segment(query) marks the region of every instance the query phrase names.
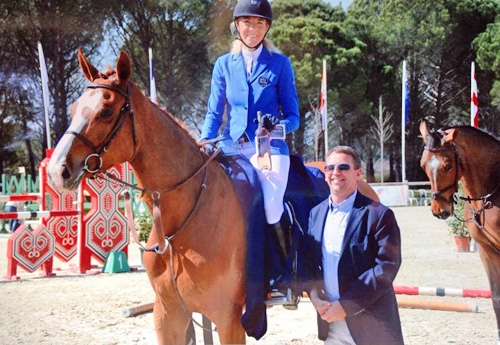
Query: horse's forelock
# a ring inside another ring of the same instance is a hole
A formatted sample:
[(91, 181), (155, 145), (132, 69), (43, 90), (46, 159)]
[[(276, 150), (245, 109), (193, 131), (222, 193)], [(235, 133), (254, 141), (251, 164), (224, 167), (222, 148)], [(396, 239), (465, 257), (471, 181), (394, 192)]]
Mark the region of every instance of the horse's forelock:
[(116, 71), (111, 67), (110, 66), (106, 72), (99, 72), (99, 78), (101, 78), (105, 80), (108, 80), (115, 76), (116, 76)]
[(439, 132), (433, 131), (434, 132), (429, 132), (427, 138), (427, 145), (428, 149), (432, 150), (433, 149), (437, 149), (441, 147), (441, 140), (442, 136)]

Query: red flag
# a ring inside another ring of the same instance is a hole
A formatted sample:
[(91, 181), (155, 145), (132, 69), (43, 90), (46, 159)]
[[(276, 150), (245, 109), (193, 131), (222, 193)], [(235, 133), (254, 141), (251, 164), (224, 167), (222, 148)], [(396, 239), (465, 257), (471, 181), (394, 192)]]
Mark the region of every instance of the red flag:
[(322, 121), (322, 129), (325, 129), (327, 124), (327, 85), (326, 66), (326, 62), (324, 59), (323, 63), (323, 67), (321, 84), (320, 103), (320, 110)]
[(479, 117), (478, 96), (478, 90), (477, 86), (475, 70), (475, 65), (473, 61), (471, 64), (471, 126), (478, 128), (479, 126)]

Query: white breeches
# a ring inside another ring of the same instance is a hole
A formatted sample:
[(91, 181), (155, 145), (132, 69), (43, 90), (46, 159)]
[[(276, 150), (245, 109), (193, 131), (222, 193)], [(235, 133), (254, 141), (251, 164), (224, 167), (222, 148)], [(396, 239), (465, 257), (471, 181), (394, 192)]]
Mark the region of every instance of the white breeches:
[(253, 150), (240, 149), (240, 153), (249, 159), (258, 172), (263, 192), (264, 204), (266, 219), (268, 224), (274, 224), (279, 222), (284, 211), (283, 200), (287, 185), (290, 166), (290, 157), (286, 155), (271, 155), (272, 170), (263, 172), (258, 169), (257, 162), (257, 157), (252, 144)]

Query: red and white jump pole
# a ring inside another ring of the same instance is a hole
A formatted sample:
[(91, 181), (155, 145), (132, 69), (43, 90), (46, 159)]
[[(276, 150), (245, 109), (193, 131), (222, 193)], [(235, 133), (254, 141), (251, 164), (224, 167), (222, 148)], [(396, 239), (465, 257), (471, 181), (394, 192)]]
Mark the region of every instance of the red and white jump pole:
[(39, 194), (29, 193), (31, 194), (27, 194), (7, 195), (0, 195), (0, 202), (5, 202), (12, 201), (17, 202), (30, 201), (34, 201), (38, 202), (41, 200), (41, 196)]
[(465, 289), (450, 288), (432, 287), (421, 287), (399, 286), (394, 286), (394, 290), (396, 294), (413, 295), (441, 296), (467, 297), (476, 298), (491, 298), (491, 290)]
[(80, 210), (54, 210), (50, 211), (36, 211), (30, 212), (32, 211), (8, 212), (0, 212), (0, 220), (5, 219), (21, 219), (40, 218), (68, 216), (75, 216), (80, 214)]

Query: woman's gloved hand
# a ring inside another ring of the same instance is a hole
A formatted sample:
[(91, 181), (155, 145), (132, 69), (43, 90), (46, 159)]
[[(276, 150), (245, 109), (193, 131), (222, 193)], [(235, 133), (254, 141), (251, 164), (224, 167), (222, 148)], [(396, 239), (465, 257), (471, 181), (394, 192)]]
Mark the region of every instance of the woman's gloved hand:
[(262, 114), (259, 124), (259, 126), (264, 128), (269, 131), (272, 131), (279, 122), (279, 118), (271, 114), (264, 114), (263, 116)]

